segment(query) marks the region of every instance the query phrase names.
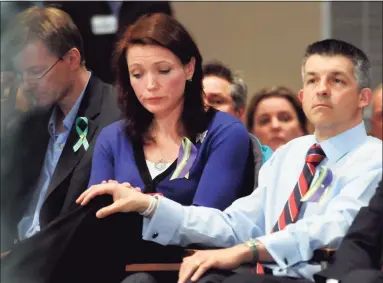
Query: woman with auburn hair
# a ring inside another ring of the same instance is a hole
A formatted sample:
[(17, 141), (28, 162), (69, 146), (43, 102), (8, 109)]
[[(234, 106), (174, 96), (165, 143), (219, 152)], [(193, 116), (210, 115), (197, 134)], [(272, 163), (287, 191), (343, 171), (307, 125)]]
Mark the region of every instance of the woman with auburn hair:
[[(242, 195), (245, 185), (243, 181), (246, 164), (249, 155), (250, 141), (246, 128), (240, 121), (231, 115), (204, 106), (202, 95), (202, 60), (199, 50), (189, 34), (174, 18), (164, 14), (153, 14), (141, 17), (134, 25), (129, 27), (117, 45), (114, 59), (117, 77), (118, 100), (124, 115), (124, 119), (103, 129), (96, 143), (89, 186), (106, 186), (114, 182), (117, 195), (119, 189), (137, 191), (134, 197), (141, 198), (145, 196), (152, 205), (155, 201), (158, 193), (183, 205), (207, 206), (223, 210)], [(112, 213), (119, 212), (125, 201), (115, 195), (113, 204), (105, 208)], [(149, 260), (155, 256), (160, 257), (161, 252), (150, 249), (152, 257), (146, 255), (143, 260)], [(129, 229), (141, 233), (141, 226), (131, 228), (137, 221), (130, 221)], [(138, 209), (131, 210), (147, 217), (151, 212)], [(171, 248), (164, 258), (170, 260)], [(134, 259), (141, 262), (139, 254)], [(97, 217), (106, 217), (98, 213)], [(103, 192), (109, 194), (114, 192)]]
[(284, 87), (263, 88), (253, 96), (248, 107), (246, 120), (248, 131), (258, 137), (261, 143), (268, 146), (274, 151), (284, 144), (295, 138), (308, 134), (307, 126), (307, 119), (302, 109), (300, 101), (294, 93), (289, 89)]
[(89, 186), (112, 180), (120, 184), (133, 187), (145, 193), (159, 193), (184, 205), (208, 206), (223, 210), (241, 195), (243, 188), (243, 174), (248, 156), (250, 144), (248, 133), (242, 123), (230, 115), (210, 108), (206, 110), (203, 103), (202, 92), (202, 60), (199, 50), (189, 34), (174, 18), (164, 14), (153, 14), (142, 17), (127, 30), (117, 45), (114, 62), (117, 69), (117, 77), (118, 99), (125, 118), (103, 129), (96, 144), (93, 159), (92, 171)]
[[(94, 222), (95, 226), (110, 224), (107, 228), (108, 234), (102, 239), (97, 239), (98, 246), (110, 245), (114, 248), (103, 249), (105, 255), (99, 257), (96, 263), (102, 270), (97, 270), (97, 282), (117, 282), (116, 277), (122, 280), (127, 273), (123, 273), (125, 265), (137, 263), (177, 262), (181, 261), (185, 253), (183, 248), (178, 246), (162, 245), (143, 240), (142, 232), (160, 201), (164, 200), (176, 202), (180, 205), (211, 207), (221, 210), (225, 209), (248, 190), (250, 180), (254, 182), (254, 172), (252, 168), (254, 157), (252, 150), (250, 137), (243, 123), (232, 115), (205, 106), (203, 100), (202, 77), (202, 57), (193, 39), (185, 29), (176, 19), (164, 14), (151, 14), (142, 17), (127, 29), (117, 45), (114, 60), (117, 77), (118, 100), (124, 116), (122, 120), (106, 127), (101, 131), (95, 146), (89, 188), (75, 201), (86, 210), (92, 210), (97, 218), (106, 218)], [(79, 244), (87, 253), (94, 253), (91, 242), (84, 241)], [(158, 233), (153, 233), (152, 238), (161, 237)], [(163, 282), (172, 282), (166, 278)], [(164, 220), (164, 227), (169, 224)]]

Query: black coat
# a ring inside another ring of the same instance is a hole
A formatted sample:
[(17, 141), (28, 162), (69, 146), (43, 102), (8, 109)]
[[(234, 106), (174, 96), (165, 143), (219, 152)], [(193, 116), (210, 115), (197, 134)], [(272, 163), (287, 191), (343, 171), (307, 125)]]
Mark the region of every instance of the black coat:
[(353, 222), (347, 234), (335, 254), (334, 260), (328, 269), (314, 275), (316, 282), (325, 282), (327, 278), (340, 280), (351, 271), (358, 269), (366, 269), (379, 270), (383, 268), (383, 184), (381, 180), (374, 196), (367, 207), (362, 208)]

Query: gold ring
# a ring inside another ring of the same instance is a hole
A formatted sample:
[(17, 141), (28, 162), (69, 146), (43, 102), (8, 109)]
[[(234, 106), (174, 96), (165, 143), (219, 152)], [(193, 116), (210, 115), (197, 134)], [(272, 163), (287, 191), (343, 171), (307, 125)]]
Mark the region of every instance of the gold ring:
[(198, 268), (201, 264), (202, 263), (198, 260), (197, 261), (196, 259), (195, 264)]

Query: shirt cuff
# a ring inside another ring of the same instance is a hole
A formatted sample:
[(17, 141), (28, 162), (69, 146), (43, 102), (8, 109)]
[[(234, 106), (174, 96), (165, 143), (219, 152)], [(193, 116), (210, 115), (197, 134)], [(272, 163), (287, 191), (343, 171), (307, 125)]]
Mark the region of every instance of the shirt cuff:
[(297, 263), (301, 261), (301, 257), (299, 251), (300, 248), (296, 240), (292, 237), (290, 233), (289, 233), (284, 230), (256, 238), (261, 242), (272, 257), (279, 267), (284, 269)]
[(335, 279), (328, 279), (327, 278), (326, 283), (339, 283), (339, 281)]
[[(155, 212), (151, 218), (144, 218), (143, 222), (142, 235), (144, 240), (156, 242), (162, 245), (169, 245), (174, 235), (178, 228), (181, 224), (184, 217), (184, 211), (182, 205), (179, 204), (164, 197), (160, 197), (159, 202), (157, 208)], [(171, 215), (171, 221), (169, 221), (169, 215)]]

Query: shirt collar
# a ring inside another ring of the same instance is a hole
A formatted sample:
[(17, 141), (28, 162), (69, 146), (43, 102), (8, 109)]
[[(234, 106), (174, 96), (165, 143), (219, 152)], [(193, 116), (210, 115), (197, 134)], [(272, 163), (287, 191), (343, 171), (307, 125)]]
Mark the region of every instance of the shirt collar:
[[(63, 121), (63, 125), (66, 131), (70, 130), (73, 124), (75, 119), (85, 92), (91, 76), (91, 72), (88, 71), (89, 76), (88, 80), (83, 89), (80, 95), (73, 106), (69, 112), (65, 117)], [(56, 122), (56, 118), (58, 109), (56, 108), (59, 106), (55, 106), (53, 110), (50, 118), (48, 124), (48, 131), (53, 138), (56, 134), (55, 135)]]
[(367, 137), (367, 135), (364, 122), (362, 121), (361, 123), (354, 127), (333, 137), (323, 141), (319, 143), (325, 153), (327, 158), (331, 161), (335, 162), (345, 155), (347, 153), (359, 145), (364, 142)]

